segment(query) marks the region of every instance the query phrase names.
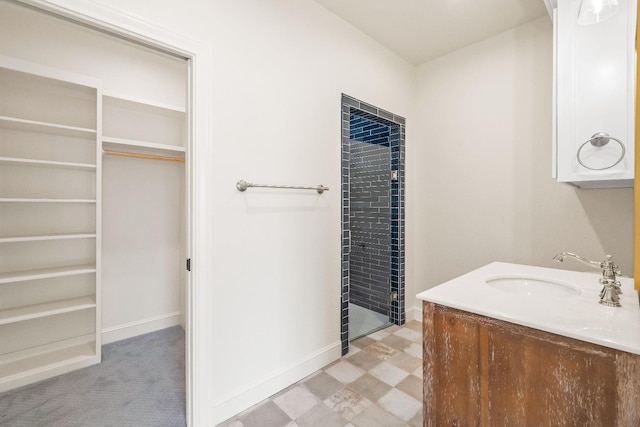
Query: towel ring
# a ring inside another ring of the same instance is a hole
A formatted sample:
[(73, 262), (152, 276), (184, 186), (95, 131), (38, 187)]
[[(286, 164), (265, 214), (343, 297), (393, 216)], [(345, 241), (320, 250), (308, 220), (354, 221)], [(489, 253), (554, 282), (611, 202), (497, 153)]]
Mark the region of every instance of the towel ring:
[[(620, 163), (623, 159), (626, 153), (626, 149), (623, 143), (618, 139), (610, 136), (604, 132), (600, 132), (595, 134), (588, 140), (582, 144), (579, 148), (577, 152), (577, 159), (580, 165), (587, 169), (594, 170), (604, 170), (609, 169), (615, 166)], [(608, 144), (610, 140), (616, 141), (620, 146), (622, 150), (620, 157), (612, 164), (608, 166), (600, 168), (596, 168), (590, 167), (584, 164), (581, 158), (581, 151), (587, 144), (591, 143), (592, 146), (597, 147), (602, 147)]]

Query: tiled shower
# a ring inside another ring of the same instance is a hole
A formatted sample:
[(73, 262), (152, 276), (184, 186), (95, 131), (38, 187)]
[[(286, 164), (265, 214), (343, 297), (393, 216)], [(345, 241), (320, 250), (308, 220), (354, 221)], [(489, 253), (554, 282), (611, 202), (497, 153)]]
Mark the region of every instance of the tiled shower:
[(388, 316), (390, 297), (390, 222), (391, 218), (390, 205), (390, 172), (391, 150), (389, 145), (390, 127), (363, 117), (356, 112), (351, 112), (350, 117), (350, 227), (351, 234), (350, 271), (350, 302), (367, 309)]
[(364, 313), (366, 323), (374, 316), (381, 325), (391, 323), (400, 325), (404, 323), (404, 144), (405, 119), (348, 96), (342, 95), (342, 185), (343, 223), (342, 262), (342, 349), (344, 354), (348, 349), (349, 331), (362, 330), (362, 326), (353, 323), (360, 322)]

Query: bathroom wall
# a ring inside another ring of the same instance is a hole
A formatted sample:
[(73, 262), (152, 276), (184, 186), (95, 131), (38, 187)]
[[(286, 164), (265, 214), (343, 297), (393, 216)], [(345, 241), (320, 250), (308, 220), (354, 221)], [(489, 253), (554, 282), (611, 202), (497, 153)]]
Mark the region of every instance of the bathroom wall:
[[(103, 0), (107, 3), (163, 27), (210, 44), (214, 57), (211, 129), (213, 151), (219, 154), (210, 159), (213, 179), (208, 188), (215, 196), (214, 210), (208, 215), (213, 231), (207, 238), (217, 243), (210, 259), (194, 260), (194, 267), (210, 269), (213, 282), (199, 285), (213, 287), (215, 298), (209, 303), (216, 320), (208, 329), (217, 352), (211, 355), (214, 417), (220, 422), (340, 356), (340, 223), (341, 217), (340, 166), (341, 142), (340, 103), (343, 92), (403, 116), (410, 122), (416, 69), (311, 0), (161, 0), (151, 4), (146, 0)], [(238, 179), (262, 183), (301, 185), (325, 184), (332, 189), (324, 193), (252, 189), (240, 194), (234, 187)]]
[(552, 24), (547, 16), (419, 66), (415, 133), (408, 150), (408, 162), (412, 223), (413, 267), (410, 284), (414, 294), (493, 261), (503, 261), (577, 270), (583, 270), (582, 266), (568, 261), (560, 265), (551, 260), (556, 253), (567, 250), (598, 260), (608, 253), (613, 254), (625, 275), (632, 275), (632, 189), (583, 190), (555, 182), (551, 177), (552, 61)]
[(389, 315), (391, 264), (390, 229), (391, 217), (390, 182), (391, 162), (390, 127), (352, 113), (350, 121), (350, 218), (351, 248), (349, 260), (350, 279), (349, 302), (382, 314)]

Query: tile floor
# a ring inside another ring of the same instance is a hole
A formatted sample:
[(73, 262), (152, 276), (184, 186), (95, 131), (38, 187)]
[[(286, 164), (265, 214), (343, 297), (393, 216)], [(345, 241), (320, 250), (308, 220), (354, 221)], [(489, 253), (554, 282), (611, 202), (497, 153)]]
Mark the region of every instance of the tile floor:
[(411, 321), (402, 327), (392, 326), (351, 342), (349, 354), (330, 365), (223, 423), (218, 427), (419, 427), (423, 426), (422, 405), (422, 379), (421, 322)]

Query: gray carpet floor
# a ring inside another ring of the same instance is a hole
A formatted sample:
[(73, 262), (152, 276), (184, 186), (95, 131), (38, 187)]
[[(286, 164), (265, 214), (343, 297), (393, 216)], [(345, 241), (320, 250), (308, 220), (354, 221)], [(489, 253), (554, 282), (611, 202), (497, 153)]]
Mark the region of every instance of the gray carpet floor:
[(185, 338), (181, 327), (177, 326), (102, 346), (103, 363), (0, 394), (0, 426), (6, 427), (185, 427), (185, 369), (184, 360)]

